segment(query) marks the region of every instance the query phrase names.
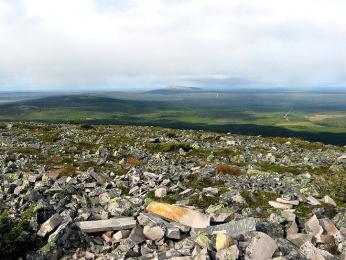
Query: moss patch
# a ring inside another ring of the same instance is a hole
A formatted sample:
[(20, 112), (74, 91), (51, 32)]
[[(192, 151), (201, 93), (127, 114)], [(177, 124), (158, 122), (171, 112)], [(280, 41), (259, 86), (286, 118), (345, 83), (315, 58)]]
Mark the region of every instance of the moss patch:
[(189, 199), (189, 205), (198, 207), (199, 208), (203, 209), (207, 209), (209, 206), (214, 205), (219, 203), (219, 199), (217, 197), (213, 196), (208, 196), (204, 194), (193, 194)]

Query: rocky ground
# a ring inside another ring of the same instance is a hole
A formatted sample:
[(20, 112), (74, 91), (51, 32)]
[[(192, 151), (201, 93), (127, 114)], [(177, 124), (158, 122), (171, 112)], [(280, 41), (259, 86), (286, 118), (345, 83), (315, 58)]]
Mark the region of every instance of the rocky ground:
[(200, 131), (175, 130), (150, 127), (118, 126), (54, 125), (31, 123), (8, 123), (0, 125), (0, 259), (16, 259), (20, 257), (28, 259), (246, 259), (346, 259), (346, 148), (307, 142), (295, 139), (251, 137), (228, 134), (219, 134)]

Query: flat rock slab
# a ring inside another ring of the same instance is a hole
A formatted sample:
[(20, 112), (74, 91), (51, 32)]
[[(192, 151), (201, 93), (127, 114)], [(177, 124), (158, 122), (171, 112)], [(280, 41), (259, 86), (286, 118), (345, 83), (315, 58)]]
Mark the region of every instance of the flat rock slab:
[(307, 203), (314, 206), (319, 205), (321, 205), (321, 202), (317, 200), (317, 199), (312, 196), (308, 196), (307, 199)]
[(322, 234), (323, 233), (323, 229), (320, 224), (318, 219), (317, 219), (316, 215), (313, 215), (305, 224), (305, 229), (308, 234), (312, 234), (314, 236), (318, 236)]
[(133, 218), (128, 217), (130, 218), (114, 218), (106, 220), (88, 221), (76, 222), (76, 224), (83, 232), (88, 233), (92, 233), (110, 231), (122, 230), (134, 228), (136, 225), (136, 220)]
[(256, 229), (256, 220), (253, 218), (247, 218), (235, 222), (233, 223), (228, 223), (209, 227), (208, 229), (208, 233), (210, 234), (214, 234), (221, 233), (226, 234), (234, 238), (237, 237), (242, 234), (246, 234), (248, 232), (257, 230)]
[(210, 217), (198, 211), (165, 203), (152, 202), (147, 206), (147, 211), (170, 221), (178, 222), (178, 223), (194, 228), (207, 228), (210, 224)]
[(269, 236), (267, 234), (260, 232), (258, 232), (251, 240), (249, 245), (246, 250), (245, 260), (266, 260), (271, 259), (274, 253), (278, 247), (277, 243)]
[(280, 203), (288, 204), (296, 206), (299, 205), (299, 200), (288, 200), (281, 198), (277, 198), (276, 201)]
[(41, 237), (45, 237), (46, 235), (50, 233), (58, 226), (62, 223), (63, 219), (58, 213), (57, 213), (52, 216), (45, 222), (42, 224), (38, 232), (37, 231), (37, 235)]
[(268, 203), (273, 207), (279, 209), (291, 209), (293, 205), (279, 202), (275, 201), (269, 201)]

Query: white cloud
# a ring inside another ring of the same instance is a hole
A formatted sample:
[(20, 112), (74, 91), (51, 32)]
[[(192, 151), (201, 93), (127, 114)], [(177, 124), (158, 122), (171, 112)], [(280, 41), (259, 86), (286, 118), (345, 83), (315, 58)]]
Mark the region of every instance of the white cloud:
[(58, 86), (147, 86), (153, 84), (168, 84), (174, 82), (189, 82), (193, 79), (206, 80), (219, 78), (244, 79), (244, 82), (256, 81), (271, 85), (286, 85), (343, 84), (346, 77), (346, 54), (345, 50), (346, 34), (346, 1), (337, 0), (159, 0), (0, 0), (0, 83), (4, 86), (43, 86), (52, 88)]

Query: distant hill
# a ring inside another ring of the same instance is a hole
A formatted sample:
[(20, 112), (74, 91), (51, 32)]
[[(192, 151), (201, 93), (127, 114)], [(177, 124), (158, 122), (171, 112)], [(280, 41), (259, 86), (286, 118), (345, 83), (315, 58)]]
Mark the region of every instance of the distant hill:
[(193, 93), (197, 93), (206, 92), (206, 90), (201, 88), (193, 87), (175, 86), (170, 86), (170, 87), (159, 89), (158, 89), (147, 91), (144, 93), (153, 94), (162, 94), (166, 95), (173, 94), (180, 94)]
[(64, 109), (62, 110), (70, 109), (89, 112), (115, 112), (138, 113), (149, 112), (152, 110), (162, 108), (163, 102), (123, 100), (118, 99), (85, 95), (68, 95), (66, 96), (58, 96), (41, 98), (32, 100), (20, 101), (13, 103), (0, 105), (0, 116), (10, 116), (8, 115), (17, 116), (24, 116), (27, 114), (47, 111), (53, 109)]

